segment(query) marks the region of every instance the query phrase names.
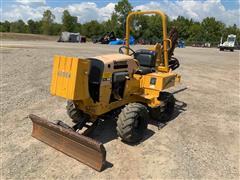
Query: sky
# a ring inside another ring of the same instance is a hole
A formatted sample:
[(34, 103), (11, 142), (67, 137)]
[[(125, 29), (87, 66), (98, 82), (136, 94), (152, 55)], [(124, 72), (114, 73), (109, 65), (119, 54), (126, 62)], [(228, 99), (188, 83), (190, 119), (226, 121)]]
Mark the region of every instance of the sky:
[[(96, 20), (100, 22), (107, 20), (111, 17), (115, 4), (119, 1), (115, 0), (0, 0), (0, 12), (1, 16), (0, 21), (15, 21), (19, 19), (23, 19), (26, 23), (30, 19), (36, 20), (40, 20), (44, 11), (48, 9), (52, 11), (55, 16), (55, 21), (59, 23), (61, 20), (62, 12), (66, 9), (73, 15), (78, 17), (78, 22), (84, 23), (92, 20)], [(240, 0), (129, 0), (135, 10), (161, 10), (165, 12), (171, 19), (175, 19), (180, 15), (189, 18), (191, 18), (196, 21), (201, 21), (206, 17), (214, 17), (228, 25), (236, 24), (240, 27)]]

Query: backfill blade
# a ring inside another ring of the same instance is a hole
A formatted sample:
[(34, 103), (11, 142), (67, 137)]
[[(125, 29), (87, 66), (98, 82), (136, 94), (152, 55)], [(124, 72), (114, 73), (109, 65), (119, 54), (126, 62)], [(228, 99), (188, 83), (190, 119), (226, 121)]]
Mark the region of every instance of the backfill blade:
[(71, 157), (76, 159), (81, 162), (97, 170), (97, 171), (101, 171), (106, 161), (106, 151), (102, 143), (90, 138), (80, 134), (74, 131), (55, 124), (45, 119), (39, 117), (35, 115), (30, 114), (29, 117), (33, 123), (33, 127), (32, 136), (37, 139), (62, 152)]

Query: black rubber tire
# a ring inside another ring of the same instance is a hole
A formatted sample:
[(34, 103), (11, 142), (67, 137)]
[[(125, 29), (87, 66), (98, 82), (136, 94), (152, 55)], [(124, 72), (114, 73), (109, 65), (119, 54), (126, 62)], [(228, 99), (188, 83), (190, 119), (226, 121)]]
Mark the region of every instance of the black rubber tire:
[(67, 105), (66, 107), (68, 116), (72, 119), (74, 123), (77, 123), (83, 116), (83, 112), (79, 109), (78, 109), (74, 103), (74, 102), (69, 100), (68, 102), (67, 100)]
[(165, 92), (161, 92), (161, 95), (160, 100), (165, 102), (166, 103), (164, 107), (151, 108), (150, 111), (150, 115), (154, 120), (161, 121), (166, 121), (170, 120), (172, 116), (174, 111), (175, 101), (176, 101), (174, 97), (171, 93)]
[(131, 143), (136, 143), (140, 141), (143, 138), (144, 134), (144, 133), (147, 128), (149, 117), (147, 107), (139, 103), (130, 103), (124, 107), (118, 117), (117, 124), (117, 132), (118, 134), (124, 142)]
[(234, 52), (234, 49), (230, 49), (231, 52)]

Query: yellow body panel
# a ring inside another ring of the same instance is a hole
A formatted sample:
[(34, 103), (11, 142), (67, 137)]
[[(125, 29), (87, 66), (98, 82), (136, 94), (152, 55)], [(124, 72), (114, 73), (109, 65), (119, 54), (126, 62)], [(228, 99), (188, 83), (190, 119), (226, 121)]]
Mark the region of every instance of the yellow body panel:
[(81, 100), (89, 98), (88, 87), (88, 77), (89, 65), (89, 61), (86, 60), (73, 57), (57, 56), (55, 56), (53, 65), (52, 78), (50, 91), (52, 95), (58, 96), (71, 100)]
[[(110, 111), (132, 102), (140, 102), (146, 104), (151, 107), (156, 107), (162, 104), (158, 99), (159, 93), (165, 89), (174, 86), (177, 80), (177, 75), (173, 73), (150, 73), (152, 74), (142, 75), (135, 74), (134, 77), (127, 81), (125, 86), (124, 97), (116, 102), (109, 103), (111, 91), (111, 84), (102, 86), (100, 90), (100, 102), (94, 103), (90, 98), (83, 101), (75, 101), (79, 108), (80, 109), (89, 114), (93, 117), (96, 117)], [(156, 83), (155, 88), (150, 84), (151, 78), (156, 78)]]
[(174, 86), (175, 82), (175, 80), (176, 74), (170, 73), (149, 73), (151, 74), (144, 75), (142, 79), (141, 80), (141, 85), (140, 87), (144, 89), (144, 94), (149, 94), (146, 92), (149, 92), (158, 91), (158, 92), (168, 88)]
[(79, 108), (80, 109), (89, 114), (93, 117), (96, 116), (96, 117), (112, 110), (120, 107), (131, 102), (142, 102), (146, 103), (145, 99), (135, 94), (138, 92), (141, 92), (140, 85), (140, 81), (137, 80), (133, 78), (132, 79), (127, 81), (125, 86), (124, 97), (121, 99), (117, 101), (109, 103), (111, 91), (111, 84), (107, 85), (101, 86), (100, 93), (100, 102), (98, 102), (94, 103), (91, 99), (92, 98), (87, 99), (84, 101), (75, 101)]
[[(180, 81), (180, 76), (176, 74), (170, 72), (166, 73), (159, 72), (146, 74), (147, 75), (132, 74), (134, 75), (129, 74), (130, 79), (126, 80), (123, 98), (121, 98), (114, 102), (110, 102), (112, 87), (111, 81), (102, 81), (100, 88), (100, 95), (99, 102), (94, 102), (91, 98), (89, 94), (88, 85), (88, 76), (90, 65), (90, 61), (73, 57), (59, 56), (55, 56), (53, 66), (51, 88), (51, 94), (55, 96), (59, 96), (69, 100), (73, 100), (78, 107), (80, 109), (91, 116), (93, 120), (98, 116), (132, 102), (140, 102), (146, 104), (151, 107), (156, 107), (162, 104), (158, 99), (160, 92), (166, 89), (175, 85), (175, 83)], [(112, 72), (103, 71), (103, 78), (112, 78)]]

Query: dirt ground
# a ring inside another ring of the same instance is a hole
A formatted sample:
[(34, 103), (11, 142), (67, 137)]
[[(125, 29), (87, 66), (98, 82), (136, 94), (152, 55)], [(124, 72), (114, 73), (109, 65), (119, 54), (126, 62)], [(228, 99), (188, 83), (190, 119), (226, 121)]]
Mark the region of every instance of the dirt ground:
[[(239, 51), (231, 52), (221, 52), (216, 49), (193, 48), (175, 49), (175, 56), (180, 60), (181, 66), (177, 71), (182, 75), (182, 84), (170, 90), (175, 93), (177, 101), (174, 118), (159, 130), (154, 124), (150, 124), (144, 139), (139, 145), (131, 146), (123, 143), (117, 138), (114, 121), (107, 120), (99, 126), (95, 133), (95, 138), (104, 143), (107, 153), (107, 160), (110, 165), (100, 173), (63, 154), (31, 137), (32, 124), (26, 117), (30, 113), (52, 120), (61, 119), (67, 122), (71, 122), (65, 111), (66, 101), (60, 98), (49, 95), (49, 89), (53, 56), (57, 54), (70, 56), (89, 57), (106, 53), (112, 53), (117, 52), (119, 46), (95, 45), (90, 43), (82, 44), (59, 43), (50, 41), (11, 41), (3, 40), (0, 51), (1, 77), (1, 127), (0, 131), (1, 141), (1, 179), (135, 179), (239, 179), (240, 142), (239, 131), (239, 101)], [(144, 46), (134, 46), (135, 50)]]
[(0, 32), (0, 38), (5, 40), (20, 41), (56, 41), (60, 38), (57, 36), (52, 36), (36, 34), (19, 33), (12, 33), (4, 32)]

